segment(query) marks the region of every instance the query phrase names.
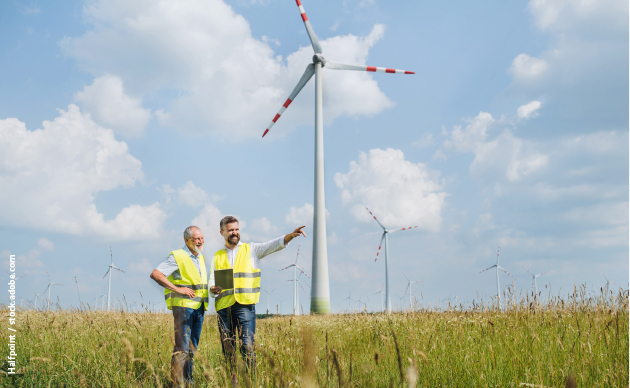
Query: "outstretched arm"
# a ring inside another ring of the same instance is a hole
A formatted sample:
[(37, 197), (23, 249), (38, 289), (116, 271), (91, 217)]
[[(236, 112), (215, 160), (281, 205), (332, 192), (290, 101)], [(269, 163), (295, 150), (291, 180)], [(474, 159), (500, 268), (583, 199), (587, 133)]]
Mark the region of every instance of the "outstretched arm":
[(306, 236), (305, 232), (302, 229), (306, 226), (302, 226), (297, 228), (291, 233), (289, 233), (284, 236), (284, 245), (286, 245), (293, 239), (301, 235)]

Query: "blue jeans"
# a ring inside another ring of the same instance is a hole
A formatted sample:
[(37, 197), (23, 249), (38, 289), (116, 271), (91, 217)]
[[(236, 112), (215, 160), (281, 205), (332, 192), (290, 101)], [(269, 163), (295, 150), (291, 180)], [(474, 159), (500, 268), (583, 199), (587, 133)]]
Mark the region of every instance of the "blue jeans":
[(173, 309), (175, 346), (173, 352), (171, 363), (171, 378), (173, 387), (182, 388), (186, 386), (186, 384), (194, 386), (193, 369), (194, 356), (197, 351), (204, 318), (204, 303), (197, 309), (178, 307), (174, 306)]
[(240, 342), (240, 352), (245, 362), (247, 368), (254, 376), (256, 359), (255, 352), (255, 335), (256, 321), (255, 304), (245, 305), (236, 302), (234, 305), (217, 311), (223, 354), (230, 365), (234, 361), (236, 344), (236, 336), (238, 335)]

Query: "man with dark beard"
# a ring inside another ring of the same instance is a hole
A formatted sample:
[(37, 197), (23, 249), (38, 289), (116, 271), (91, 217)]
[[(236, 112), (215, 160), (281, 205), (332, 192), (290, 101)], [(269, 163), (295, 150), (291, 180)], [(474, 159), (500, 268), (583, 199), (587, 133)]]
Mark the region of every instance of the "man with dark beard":
[[(181, 249), (172, 251), (166, 260), (156, 267), (149, 276), (165, 289), (166, 306), (173, 311), (174, 322), (175, 342), (171, 363), (171, 379), (173, 387), (184, 387), (188, 385), (194, 385), (193, 372), (193, 364), (194, 356), (197, 351), (205, 313), (208, 308), (208, 285), (205, 259), (202, 253), (204, 242), (204, 238), (201, 229), (195, 226), (189, 226), (184, 232), (185, 246)], [(209, 290), (216, 294), (220, 292), (220, 287), (213, 287)], [(211, 272), (214, 263), (210, 262)]]
[(215, 304), (222, 341), (222, 349), (228, 363), (232, 362), (235, 355), (236, 337), (237, 332), (241, 343), (240, 351), (248, 370), (255, 375), (255, 355), (254, 340), (256, 323), (255, 304), (259, 302), (261, 273), (259, 264), (259, 260), (268, 255), (285, 248), (293, 238), (306, 234), (302, 230), (305, 226), (299, 227), (292, 232), (263, 244), (240, 242), (240, 232), (238, 220), (231, 216), (225, 216), (220, 223), (220, 232), (225, 240), (225, 247), (214, 253), (214, 265), (217, 270), (233, 268), (234, 288), (221, 290), (219, 294), (215, 296)]

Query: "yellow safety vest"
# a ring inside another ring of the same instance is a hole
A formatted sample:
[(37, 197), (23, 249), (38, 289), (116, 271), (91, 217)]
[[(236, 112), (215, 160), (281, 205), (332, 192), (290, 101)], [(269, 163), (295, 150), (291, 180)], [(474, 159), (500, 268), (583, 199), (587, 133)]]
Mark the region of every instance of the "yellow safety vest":
[[(261, 273), (260, 269), (253, 269), (251, 262), (251, 255), (250, 244), (240, 244), (237, 255), (235, 259), (233, 274), (234, 278), (234, 289), (223, 289), (220, 294), (215, 297), (215, 307), (216, 311), (232, 306), (236, 302), (243, 304), (254, 304), (258, 303), (260, 294), (260, 279)], [(221, 249), (214, 254), (214, 261), (216, 270), (231, 268), (228, 258), (227, 253), (225, 249)]]
[(195, 291), (195, 296), (193, 299), (165, 288), (165, 296), (166, 304), (169, 310), (174, 306), (198, 309), (204, 302), (204, 310), (208, 310), (209, 299), (207, 279), (207, 275), (204, 256), (200, 253), (198, 257), (201, 275), (188, 254), (183, 249), (170, 252), (175, 258), (181, 276), (174, 277), (175, 272), (168, 277), (168, 280), (176, 286), (189, 288)]

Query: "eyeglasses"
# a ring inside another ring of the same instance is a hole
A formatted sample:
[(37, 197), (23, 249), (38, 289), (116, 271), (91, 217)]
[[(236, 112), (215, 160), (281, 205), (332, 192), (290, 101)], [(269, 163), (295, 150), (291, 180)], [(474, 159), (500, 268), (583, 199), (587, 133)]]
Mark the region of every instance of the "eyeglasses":
[(198, 238), (190, 238), (187, 240), (198, 241), (202, 241), (205, 239), (202, 237)]

